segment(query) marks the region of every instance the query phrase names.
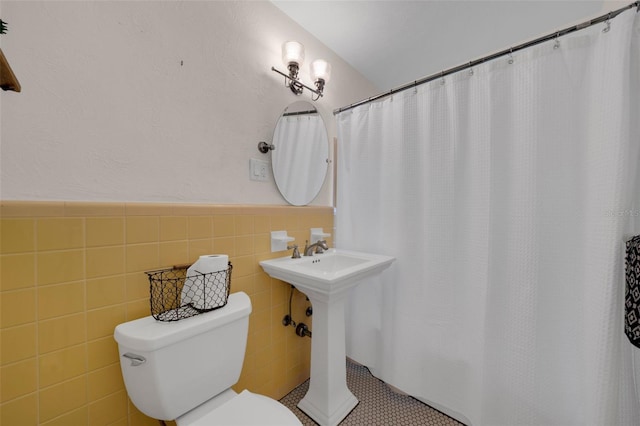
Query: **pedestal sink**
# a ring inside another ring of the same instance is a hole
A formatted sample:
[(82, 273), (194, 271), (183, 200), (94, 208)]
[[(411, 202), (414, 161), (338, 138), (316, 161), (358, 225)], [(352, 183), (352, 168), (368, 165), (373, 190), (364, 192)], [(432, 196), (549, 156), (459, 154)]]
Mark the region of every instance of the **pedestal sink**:
[(330, 249), (324, 253), (293, 260), (290, 256), (259, 262), (263, 269), (272, 277), (288, 282), (307, 295), (313, 306), (313, 336), (311, 346), (311, 373), (309, 389), (304, 398), (299, 402), (298, 407), (322, 426), (334, 426), (346, 417), (358, 402), (346, 385), (346, 366), (344, 308), (348, 290), (361, 283), (362, 279), (381, 272), (395, 260), (393, 257), (338, 249)]

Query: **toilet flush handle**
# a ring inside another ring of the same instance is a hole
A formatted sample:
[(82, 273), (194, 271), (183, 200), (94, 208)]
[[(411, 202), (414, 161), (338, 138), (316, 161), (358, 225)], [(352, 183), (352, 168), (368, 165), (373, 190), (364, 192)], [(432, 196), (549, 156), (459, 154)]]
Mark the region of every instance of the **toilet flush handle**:
[(139, 355), (132, 353), (128, 352), (122, 355), (122, 356), (131, 360), (131, 366), (138, 366), (145, 363), (146, 359), (143, 357)]

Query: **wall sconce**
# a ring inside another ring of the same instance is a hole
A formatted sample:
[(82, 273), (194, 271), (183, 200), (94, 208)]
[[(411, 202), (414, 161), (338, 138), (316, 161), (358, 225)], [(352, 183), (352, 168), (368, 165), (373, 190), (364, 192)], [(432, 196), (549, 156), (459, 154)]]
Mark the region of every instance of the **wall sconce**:
[(314, 61), (311, 65), (311, 75), (315, 85), (318, 91), (322, 94), (325, 84), (330, 80), (331, 74), (331, 65), (326, 61), (322, 59), (319, 59)]
[(312, 100), (316, 101), (323, 96), (324, 85), (329, 81), (331, 74), (331, 65), (324, 60), (320, 59), (314, 61), (311, 65), (311, 73), (316, 89), (311, 88), (300, 81), (298, 77), (299, 68), (304, 64), (304, 46), (300, 43), (293, 41), (286, 41), (282, 47), (282, 60), (288, 70), (288, 75), (272, 67), (271, 70), (285, 77), (285, 86), (290, 88), (293, 93), (297, 95), (301, 95), (305, 88), (315, 94), (315, 99), (312, 94)]

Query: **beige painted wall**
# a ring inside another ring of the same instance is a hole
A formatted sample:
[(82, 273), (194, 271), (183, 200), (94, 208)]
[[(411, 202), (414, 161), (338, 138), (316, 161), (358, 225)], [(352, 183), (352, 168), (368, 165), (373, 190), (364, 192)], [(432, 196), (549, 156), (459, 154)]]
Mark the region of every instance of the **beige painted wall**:
[[(320, 56), (333, 64), (333, 76), (325, 91), (326, 96), (316, 103), (327, 125), (330, 141), (336, 134), (333, 109), (372, 95), (377, 91), (368, 81), (268, 1), (2, 1), (2, 19), (10, 23), (9, 32), (2, 36), (2, 48), (22, 86), (22, 93), (3, 92), (1, 112), (0, 200), (156, 201), (261, 204), (285, 204), (271, 177), (267, 183), (249, 181), (249, 158), (270, 159), (256, 150), (259, 140), (271, 141), (275, 121), (286, 105), (298, 100), (311, 100), (307, 94), (297, 97), (284, 87), (282, 78), (270, 70), (271, 66), (281, 67), (281, 43), (292, 38), (305, 44), (307, 64)], [(331, 170), (320, 194), (312, 204), (331, 205), (333, 184)], [(301, 80), (310, 83), (307, 65), (301, 71)]]

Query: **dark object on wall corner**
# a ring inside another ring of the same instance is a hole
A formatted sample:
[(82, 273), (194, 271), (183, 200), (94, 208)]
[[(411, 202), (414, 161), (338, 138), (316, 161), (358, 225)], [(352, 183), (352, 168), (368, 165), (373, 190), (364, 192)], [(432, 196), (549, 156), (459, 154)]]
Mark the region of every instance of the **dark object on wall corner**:
[(5, 91), (11, 90), (17, 92), (21, 92), (21, 87), (6, 58), (0, 48), (0, 88)]
[[(12, 90), (17, 92), (21, 92), (21, 87), (6, 58), (0, 48), (0, 88), (6, 91), (8, 90)], [(8, 29), (7, 23), (0, 19), (0, 34), (6, 34)]]

